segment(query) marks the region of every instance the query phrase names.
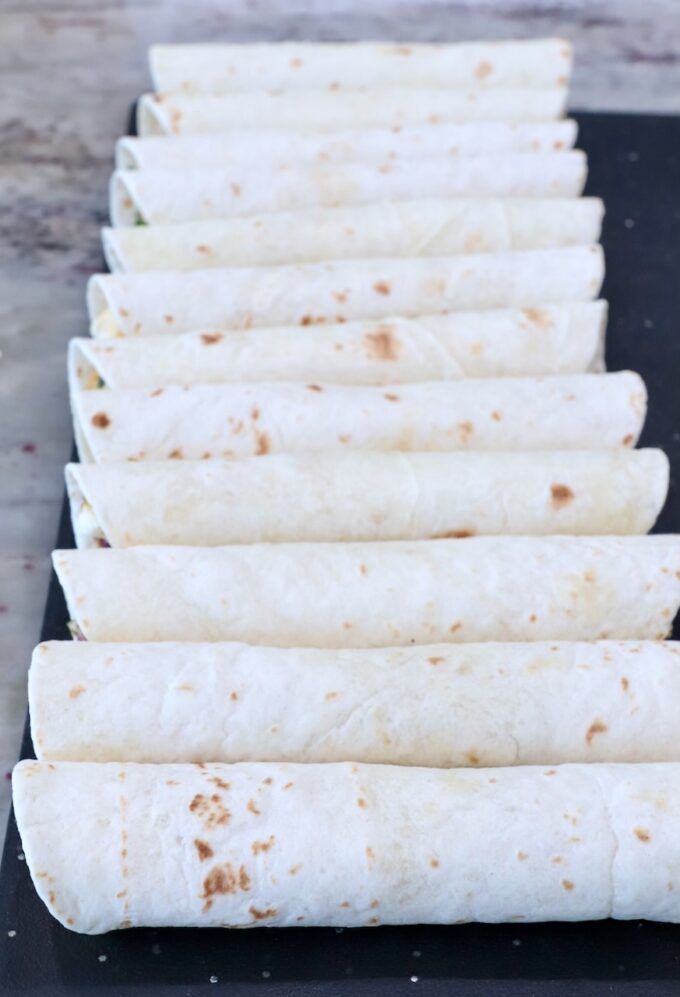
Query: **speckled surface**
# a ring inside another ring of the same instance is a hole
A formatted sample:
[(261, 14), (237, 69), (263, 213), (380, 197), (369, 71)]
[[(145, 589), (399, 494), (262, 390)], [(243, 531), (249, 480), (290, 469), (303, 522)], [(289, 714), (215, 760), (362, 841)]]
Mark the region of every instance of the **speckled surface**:
[(64, 368), (64, 346), (69, 337), (85, 331), (84, 284), (89, 273), (101, 267), (98, 227), (105, 220), (106, 188), (114, 139), (124, 130), (131, 101), (148, 86), (144, 52), (150, 41), (393, 38), (401, 40), (443, 40), (564, 35), (576, 44), (576, 64), (571, 103), (575, 108), (680, 112), (680, 18), (676, 0), (581, 0), (523, 3), (507, 0), (450, 3), (443, 0), (229, 0), (198, 0), (190, 6), (159, 0), (42, 0), (6, 0), (0, 11), (0, 68), (3, 98), (0, 104), (0, 410), (0, 645), (3, 653), (0, 692), (0, 837), (9, 799), (9, 781), (3, 777), (15, 761), (25, 710), (25, 676), (32, 647), (38, 638), (63, 487), (62, 468), (72, 446)]

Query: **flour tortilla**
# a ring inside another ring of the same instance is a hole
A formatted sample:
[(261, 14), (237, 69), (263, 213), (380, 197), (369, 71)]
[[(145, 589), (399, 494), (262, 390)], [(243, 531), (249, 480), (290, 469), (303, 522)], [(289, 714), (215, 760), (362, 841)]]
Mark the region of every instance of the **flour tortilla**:
[(445, 642), (546, 640), (663, 639), (669, 632), (680, 601), (680, 537), (655, 535), (647, 537), (486, 537), (408, 542), (259, 544), (219, 547), (137, 547), (120, 550), (66, 550), (53, 553), (54, 566), (64, 590), (71, 617), (85, 638), (96, 641), (234, 641), (283, 647), (378, 647)]
[(149, 389), (77, 391), (71, 397), (76, 440), (81, 461), (100, 463), (125, 460), (200, 459), (349, 449), (413, 451), (591, 449), (611, 449), (634, 446), (646, 417), (646, 390), (640, 376), (632, 372), (559, 376), (427, 382), (395, 386), (391, 388), (301, 383), (206, 384)]
[(466, 197), (577, 198), (582, 192), (587, 174), (586, 157), (580, 150), (561, 153), (521, 153), (504, 156), (479, 156), (376, 163), (301, 164), (291, 168), (267, 161), (222, 169), (115, 171), (110, 182), (110, 215), (113, 226), (162, 225), (222, 218), (239, 218), (282, 211), (415, 200), (425, 192), (435, 200)]
[(284, 649), (233, 644), (101, 644), (60, 641), (40, 644), (33, 653), (29, 679), (31, 730), (37, 757), (48, 761), (203, 762), (275, 761), (312, 763), (350, 761), (449, 768), (581, 762), (659, 762), (680, 758), (680, 645), (670, 642), (466, 644), (363, 650)]
[(473, 122), (542, 122), (562, 117), (566, 105), (567, 93), (566, 86), (547, 89), (457, 90), (385, 88), (368, 92), (359, 89), (340, 91), (308, 90), (274, 93), (262, 91), (217, 97), (189, 96), (161, 93), (142, 95), (137, 104), (137, 130), (140, 137), (159, 135), (186, 135), (242, 129), (317, 129), (322, 130), (437, 125), (444, 123)]
[(195, 766), (36, 762), (25, 760), (13, 772), (14, 806), (28, 867), (40, 897), (65, 927), (92, 934), (133, 926), (357, 926), (381, 924), (626, 919), (680, 922), (680, 764), (528, 766), (449, 770), (356, 764), (304, 765), (265, 763)]
[(212, 267), (273, 265), (363, 258), (441, 256), (589, 244), (599, 241), (604, 204), (597, 198), (576, 199), (509, 199), (424, 200), (276, 212), (254, 217), (185, 222), (180, 224), (106, 228), (102, 230), (103, 250), (111, 272), (133, 272), (153, 270), (190, 270)]
[(121, 137), (116, 144), (116, 166), (120, 169), (160, 169), (225, 168), (240, 164), (257, 164), (266, 156), (272, 161), (293, 166), (302, 162), (397, 161), (448, 156), (503, 154), (517, 152), (560, 152), (574, 147), (577, 134), (577, 123), (570, 119), (540, 122), (474, 122), (390, 128), (348, 128), (329, 131), (311, 130), (246, 129), (186, 136)]
[(528, 40), (442, 44), (399, 44), (384, 42), (353, 42), (331, 43), (287, 42), (244, 44), (166, 44), (150, 46), (149, 59), (154, 89), (162, 91), (180, 91), (188, 95), (205, 94), (219, 95), (242, 91), (255, 91), (279, 88), (290, 90), (317, 88), (401, 87), (447, 89), (478, 87), (487, 88), (523, 87), (539, 89), (568, 86), (573, 57), (571, 43), (559, 37)]
[(281, 325), (313, 325), (397, 316), (410, 317), (448, 311), (470, 311), (591, 300), (599, 293), (605, 269), (601, 247), (592, 245), (505, 253), (467, 255), (442, 258), (362, 260), (270, 267), (211, 269), (183, 273), (174, 271), (92, 276), (88, 284), (88, 309), (94, 336), (153, 335), (221, 329), (241, 329)]
[(307, 327), (284, 327), (234, 332), (201, 332), (167, 336), (130, 337), (114, 339), (81, 338), (70, 341), (68, 366), (71, 389), (105, 386), (116, 388), (160, 387), (170, 384), (220, 383), (241, 381), (312, 380), (325, 383), (390, 384), (433, 380), (603, 371), (607, 305), (602, 301), (522, 309), (421, 316), (416, 319), (396, 319)]
[(615, 534), (647, 533), (652, 527), (664, 503), (668, 487), (668, 460), (661, 450), (469, 454), (342, 453), (248, 458), (238, 461), (177, 461), (66, 465), (66, 480), (77, 547), (153, 545), (185, 545), (208, 546), (261, 542), (410, 540), (474, 535)]

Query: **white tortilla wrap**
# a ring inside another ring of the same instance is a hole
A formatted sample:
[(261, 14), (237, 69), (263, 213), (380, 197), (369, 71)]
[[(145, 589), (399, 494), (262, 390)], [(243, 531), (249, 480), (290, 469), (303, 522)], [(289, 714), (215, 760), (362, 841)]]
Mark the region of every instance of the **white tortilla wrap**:
[(517, 152), (561, 152), (574, 147), (578, 127), (573, 119), (540, 122), (474, 122), (389, 128), (348, 128), (329, 131), (311, 130), (246, 129), (186, 136), (121, 137), (116, 144), (116, 168), (121, 169), (157, 169), (224, 168), (243, 163), (256, 164), (265, 156), (276, 162), (293, 166), (301, 162), (394, 161), (451, 156), (502, 154)]
[(111, 272), (132, 272), (152, 270), (189, 270), (213, 267), (271, 265), (316, 262), (326, 260), (394, 257), (447, 256), (462, 253), (483, 253), (596, 243), (600, 239), (603, 205), (599, 198), (576, 199), (417, 201), (277, 212), (256, 217), (184, 222), (180, 224), (103, 228), (102, 235), (104, 254)]
[(66, 465), (66, 480), (77, 547), (173, 545), (213, 546), (260, 542), (409, 540), (489, 534), (643, 534), (651, 529), (666, 499), (669, 473), (668, 460), (660, 449), (604, 452), (417, 454), (351, 452), (292, 456), (284, 455), (229, 461), (177, 461)]
[(159, 93), (142, 95), (137, 104), (137, 130), (140, 137), (159, 135), (184, 135), (228, 131), (235, 129), (315, 129), (324, 130), (436, 125), (443, 123), (474, 122), (542, 122), (562, 117), (566, 106), (567, 92), (566, 86), (547, 89), (477, 89), (461, 90), (382, 88), (368, 92), (358, 89), (335, 92), (326, 90), (301, 90), (279, 93), (263, 91), (212, 97)]
[(100, 463), (125, 460), (199, 459), (349, 449), (406, 451), (604, 449), (634, 446), (646, 415), (646, 389), (639, 375), (628, 371), (620, 373), (427, 382), (385, 387), (300, 383), (173, 385), (151, 391), (137, 389), (76, 391), (71, 398), (76, 439), (81, 461)]
[(220, 547), (137, 547), (120, 550), (64, 550), (53, 553), (54, 567), (64, 590), (71, 617), (85, 638), (96, 641), (235, 641), (284, 647), (377, 647), (444, 642), (624, 639), (663, 639), (669, 632), (680, 601), (680, 537), (655, 535), (646, 537), (485, 537), (407, 542), (258, 544)]
[(614, 918), (680, 922), (680, 764), (580, 765), (447, 770), (343, 763), (335, 765), (240, 764), (206, 766), (23, 762), (13, 772), (14, 805), (28, 866), (40, 897), (65, 927), (92, 934), (133, 926), (229, 926), (233, 927), (527, 921)]
[(469, 644), (362, 650), (285, 649), (234, 644), (106, 644), (61, 641), (41, 644), (34, 651), (28, 680), (32, 738), (38, 758), (50, 761), (203, 762), (271, 761), (312, 763), (350, 761), (445, 768), (586, 762), (670, 762), (680, 757), (680, 645), (670, 642), (640, 642)]
[(69, 343), (68, 364), (71, 389), (105, 386), (116, 388), (160, 387), (170, 384), (221, 383), (241, 381), (312, 380), (324, 383), (387, 384), (472, 377), (495, 377), (603, 371), (607, 307), (604, 300), (524, 309), (422, 316), (415, 319), (396, 319), (304, 327), (289, 327), (230, 332), (199, 332), (168, 336), (129, 337), (113, 339), (76, 338)]
[(287, 90), (316, 88), (401, 87), (450, 89), (476, 87), (489, 88), (527, 87), (537, 89), (568, 86), (573, 57), (571, 44), (562, 38), (542, 38), (529, 40), (441, 44), (370, 42), (286, 42), (243, 44), (159, 44), (149, 47), (149, 60), (154, 89), (162, 91), (181, 91), (189, 95), (214, 94), (281, 88)]
[(604, 273), (602, 248), (593, 245), (442, 258), (363, 260), (270, 267), (211, 269), (185, 273), (172, 271), (93, 276), (88, 283), (87, 305), (94, 336), (153, 335), (220, 329), (241, 329), (281, 325), (312, 325), (397, 316), (410, 317), (448, 311), (470, 311), (590, 300), (598, 296)]
[(267, 161), (222, 169), (154, 170), (117, 170), (111, 177), (109, 206), (113, 226), (133, 226), (140, 222), (151, 225), (162, 225), (209, 219), (243, 217), (282, 211), (414, 200), (426, 193), (434, 200), (468, 197), (575, 198), (582, 193), (587, 171), (585, 155), (579, 150), (560, 153), (521, 153), (504, 156), (477, 156), (377, 163), (298, 164), (291, 168)]

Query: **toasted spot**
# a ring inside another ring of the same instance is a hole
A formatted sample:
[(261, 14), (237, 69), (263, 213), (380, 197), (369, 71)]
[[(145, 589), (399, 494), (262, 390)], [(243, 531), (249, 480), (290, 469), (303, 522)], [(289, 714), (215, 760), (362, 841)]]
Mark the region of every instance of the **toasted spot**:
[(470, 766), (476, 766), (480, 764), (480, 759), (477, 753), (473, 750), (466, 751), (466, 760)]
[(435, 666), (443, 662), (446, 658), (439, 656), (432, 656), (427, 659), (430, 664)]
[[(348, 291), (342, 292), (332, 292), (333, 298), (339, 303), (346, 303), (348, 294)], [(353, 234), (351, 230), (348, 230), (349, 234)]]
[(430, 861), (430, 866), (433, 868), (439, 868), (440, 864), (439, 860), (436, 858), (432, 858)]
[(542, 774), (547, 777), (556, 775), (557, 774), (556, 769), (549, 769)]
[(488, 61), (481, 61), (475, 68), (474, 73), (475, 77), (480, 80), (484, 80), (492, 73), (493, 67)]
[(206, 829), (211, 829), (228, 823), (231, 817), (231, 813), (222, 803), (222, 798), (217, 794), (213, 794), (209, 797), (203, 794), (196, 794), (191, 802), (189, 806), (189, 811), (194, 814), (202, 820)]
[(554, 509), (559, 509), (569, 504), (574, 498), (574, 492), (567, 485), (561, 484), (553, 484), (551, 487), (551, 504)]
[(299, 68), (303, 65), (303, 61), (298, 57), (297, 57), (290, 59), (290, 64), (292, 68)]
[(588, 729), (585, 736), (586, 743), (590, 746), (594, 737), (599, 734), (606, 732), (608, 728), (602, 721), (596, 720), (595, 719)]
[(75, 699), (79, 697), (83, 693), (87, 690), (82, 684), (79, 684), (70, 689), (69, 694), (69, 699)]
[(267, 433), (263, 432), (256, 432), (256, 455), (265, 455), (269, 453), (271, 449), (271, 442)]
[(546, 330), (551, 328), (553, 326), (553, 322), (550, 316), (543, 310), (536, 308), (525, 308), (522, 312), (526, 320), (537, 326), (538, 328)]
[(382, 361), (393, 361), (397, 360), (400, 354), (400, 345), (393, 333), (392, 326), (384, 325), (379, 327), (374, 333), (368, 333), (364, 336), (368, 357)]
[(373, 288), (376, 293), (383, 295), (389, 295), (391, 292), (391, 284), (387, 281), (378, 281), (373, 284)]
[(497, 421), (497, 422), (502, 420), (502, 415), (499, 411), (496, 410), (492, 411), (491, 416), (492, 420)]
[(255, 405), (251, 410), (250, 416), (253, 421), (257, 421), (259, 419), (260, 413), (259, 407)]
[(237, 183), (232, 182), (230, 185), (231, 190), (234, 197), (240, 197), (241, 193), (241, 186)]
[(357, 801), (357, 806), (361, 808), (365, 808), (367, 807), (367, 803), (365, 799), (363, 798), (358, 798)]
[(338, 437), (338, 441), (343, 444), (348, 444), (351, 440), (351, 434), (340, 434)]
[(463, 443), (467, 443), (474, 431), (474, 427), (472, 421), (467, 420), (458, 424), (459, 437)]
[(261, 812), (257, 806), (254, 800), (251, 798), (248, 802), (247, 806), (247, 810), (256, 815), (259, 815)]
[(271, 835), (267, 841), (254, 841), (251, 846), (252, 851), (254, 855), (269, 851), (275, 841), (275, 836)]
[(200, 861), (204, 861), (214, 856), (213, 850), (208, 843), (200, 839), (194, 839), (194, 844), (198, 853), (199, 859)]
[(163, 317), (166, 324), (172, 324), (174, 321), (174, 316), (170, 314), (167, 314)]
[(432, 539), (462, 539), (474, 536), (474, 531), (464, 530), (449, 530), (436, 534), (432, 535)]
[(329, 691), (331, 692), (326, 693), (324, 697), (326, 701), (330, 701), (338, 698), (338, 693), (334, 691)]
[(250, 905), (249, 911), (254, 920), (258, 921), (276, 916), (278, 912), (276, 908), (267, 908), (264, 910), (260, 910), (253, 905)]
[(212, 783), (222, 790), (227, 791), (231, 789), (230, 783), (224, 780), (218, 776), (213, 776), (208, 778), (208, 782)]
[(303, 866), (301, 863), (294, 866), (289, 869), (289, 875), (293, 876), (296, 875)]
[(273, 784), (273, 780), (271, 777), (267, 777), (262, 780), (262, 784), (265, 785), (271, 785)]
[(202, 342), (206, 345), (212, 345), (219, 342), (223, 339), (223, 335), (219, 333), (203, 333), (200, 337)]
[(232, 864), (227, 862), (222, 865), (213, 867), (208, 874), (203, 883), (203, 892), (202, 897), (206, 902), (203, 907), (204, 911), (208, 910), (212, 904), (212, 896), (234, 894), (240, 889), (244, 891), (250, 890), (251, 880), (242, 864), (237, 873)]
[(291, 788), (294, 784), (292, 781), (287, 783), (283, 786), (283, 790), (287, 790)]
[(648, 843), (651, 839), (651, 835), (649, 831), (645, 829), (639, 828), (635, 828), (634, 831), (635, 836), (643, 843)]
[(563, 860), (561, 856), (554, 856), (551, 860), (552, 865), (553, 864), (562, 864)]
[(623, 690), (627, 692), (629, 688), (629, 682), (628, 678), (624, 677), (622, 677), (620, 681), (622, 686)]
[(561, 882), (562, 887), (567, 891), (572, 891), (574, 888), (574, 883), (567, 879), (562, 879)]
[(372, 864), (375, 859), (375, 854), (373, 849), (368, 845), (365, 850), (366, 855), (369, 866)]
[(308, 390), (316, 392), (320, 392), (324, 390), (323, 389), (322, 387), (316, 384), (310, 384), (306, 386)]
[(239, 697), (238, 698), (238, 694), (235, 690), (230, 693), (230, 700), (233, 701), (237, 701)]
[(347, 901), (342, 901), (338, 906), (342, 908), (349, 908), (350, 906), (349, 902)]
[(154, 397), (158, 397), (163, 393), (164, 389), (163, 388), (159, 388), (151, 392), (149, 397), (153, 398)]
[(523, 851), (518, 851), (516, 856), (519, 861), (524, 861), (528, 859), (528, 853), (527, 853)]
[(111, 423), (109, 416), (103, 412), (99, 412), (94, 414), (91, 418), (91, 424), (97, 428), (104, 429), (108, 427)]
[(183, 451), (179, 448), (175, 448), (168, 455), (169, 459), (183, 459)]
[(455, 633), (461, 629), (462, 629), (462, 623), (458, 622), (456, 622), (450, 626), (449, 631), (451, 634)]
[(634, 440), (634, 436), (632, 434), (628, 434), (623, 438), (622, 443), (625, 446), (629, 446), (633, 444)]
[(195, 247), (197, 252), (201, 254), (209, 255), (213, 252), (209, 246), (202, 244), (200, 244)]
[(400, 400), (400, 396), (392, 393), (385, 393), (383, 397), (387, 400), (391, 402), (396, 402)]
[(360, 573), (365, 576), (368, 572), (368, 568), (366, 564), (362, 563), (360, 565)]

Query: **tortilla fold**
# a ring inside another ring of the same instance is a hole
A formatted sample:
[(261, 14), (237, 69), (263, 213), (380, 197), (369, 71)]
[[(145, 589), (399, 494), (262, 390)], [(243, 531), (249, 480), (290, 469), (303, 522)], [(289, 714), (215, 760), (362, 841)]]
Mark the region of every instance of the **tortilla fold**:
[(364, 87), (463, 88), (475, 87), (494, 88), (523, 87), (537, 89), (568, 86), (573, 57), (571, 44), (563, 38), (542, 38), (529, 40), (444, 44), (399, 44), (383, 42), (285, 42), (244, 44), (158, 44), (150, 47), (149, 60), (154, 89), (164, 91), (181, 91), (190, 95), (205, 93), (215, 95), (254, 90)]
[(401, 316), (406, 318), (448, 311), (471, 311), (591, 300), (598, 295), (604, 275), (604, 262), (601, 247), (595, 245), (455, 256), (445, 258), (360, 260), (273, 267), (240, 267), (179, 272), (172, 271), (131, 274), (94, 275), (88, 283), (88, 308), (93, 336), (155, 335), (197, 331), (289, 325), (312, 325)]
[(415, 200), (426, 191), (434, 201), (465, 197), (576, 198), (582, 193), (587, 171), (585, 154), (578, 150), (560, 153), (536, 153), (413, 160), (399, 163), (298, 164), (291, 169), (266, 161), (223, 169), (151, 170), (117, 170), (111, 177), (109, 202), (113, 226), (162, 225), (222, 218), (232, 218), (294, 210)]
[(539, 122), (476, 122), (415, 126), (404, 128), (351, 128), (328, 130), (236, 130), (187, 136), (121, 137), (116, 144), (116, 168), (121, 169), (153, 169), (224, 168), (243, 163), (256, 164), (266, 155), (274, 162), (292, 167), (302, 161), (331, 162), (397, 161), (448, 156), (499, 154), (515, 152), (560, 152), (574, 147), (578, 127), (573, 119)]
[(625, 534), (646, 533), (652, 528), (667, 496), (669, 472), (667, 458), (660, 449), (604, 452), (417, 454), (347, 452), (343, 453), (249, 458), (238, 461), (177, 461), (66, 465), (66, 480), (77, 547), (156, 545), (218, 546), (238, 543), (409, 540), (478, 535)]
[(114, 339), (78, 338), (69, 343), (68, 364), (71, 390), (104, 386), (115, 388), (159, 387), (171, 384), (217, 383), (312, 379), (321, 383), (394, 384), (419, 381), (603, 371), (607, 305), (602, 301), (523, 309), (421, 316), (416, 319), (395, 319), (309, 327), (290, 327), (231, 332), (186, 333), (175, 336), (130, 337)]
[(635, 445), (646, 416), (647, 398), (643, 381), (632, 371), (618, 373), (428, 382), (385, 387), (306, 383), (278, 383), (173, 385), (151, 391), (147, 389), (75, 391), (71, 396), (76, 441), (81, 461), (99, 463), (124, 460), (203, 459), (336, 450), (404, 451), (614, 449)]
[(137, 103), (137, 130), (140, 137), (159, 135), (186, 135), (246, 129), (316, 129), (320, 130), (422, 126), (464, 122), (543, 122), (562, 117), (566, 106), (567, 88), (562, 86), (543, 89), (512, 88), (497, 90), (479, 88), (464, 90), (381, 88), (368, 93), (360, 89), (349, 89), (337, 92), (325, 90), (301, 90), (279, 93), (261, 91), (213, 97), (158, 93), (142, 95)]
[(662, 762), (680, 758), (680, 645), (672, 642), (518, 643), (448, 644), (369, 650), (287, 649), (230, 644), (103, 644), (57, 641), (41, 644), (34, 650), (29, 677), (29, 700), (33, 742), (38, 757), (46, 761), (181, 763), (259, 761), (314, 763), (348, 761), (446, 768), (584, 762)]
[(680, 537), (657, 535), (645, 537), (485, 537), (407, 542), (258, 544), (220, 547), (137, 547), (120, 550), (61, 550), (52, 557), (73, 620), (86, 639), (97, 641), (234, 641), (283, 647), (377, 647), (444, 642), (625, 639), (663, 639), (669, 632), (680, 601)]
[(317, 262), (327, 260), (397, 257), (446, 256), (462, 253), (483, 253), (597, 243), (600, 237), (603, 206), (598, 198), (577, 199), (418, 201), (279, 212), (258, 217), (186, 222), (181, 224), (103, 228), (102, 235), (104, 254), (111, 272), (135, 272), (153, 270), (189, 270), (213, 267), (271, 265)]
[(197, 926), (230, 927), (527, 921), (613, 918), (680, 922), (679, 878), (680, 764), (528, 766), (446, 770), (341, 763), (337, 765), (292, 765), (269, 763), (195, 766), (36, 762), (22, 761), (13, 772), (14, 805), (27, 863), (39, 896), (65, 927), (92, 934), (133, 926)]

